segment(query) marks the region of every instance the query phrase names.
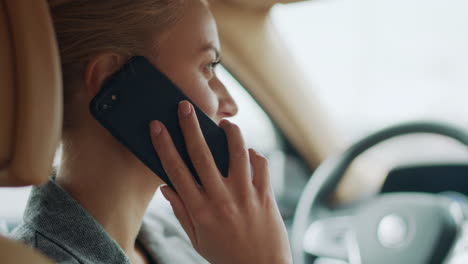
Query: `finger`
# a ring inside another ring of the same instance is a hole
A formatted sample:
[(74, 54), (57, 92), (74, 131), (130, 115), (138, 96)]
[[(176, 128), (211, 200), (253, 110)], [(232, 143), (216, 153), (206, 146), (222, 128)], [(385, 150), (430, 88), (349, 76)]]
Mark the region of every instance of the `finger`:
[(270, 183), (268, 165), (268, 160), (253, 149), (249, 149), (250, 162), (252, 166), (253, 174), (253, 184), (259, 193), (263, 195), (264, 194), (271, 192), (271, 188)]
[(195, 230), (193, 225), (192, 220), (182, 200), (177, 193), (173, 191), (170, 187), (166, 186), (161, 187), (161, 192), (163, 195), (169, 202), (173, 210), (176, 217), (187, 234), (192, 242), (194, 248), (196, 245), (194, 244), (197, 240), (195, 236)]
[(154, 121), (150, 123), (151, 129), (151, 137), (153, 145), (160, 159), (164, 169), (168, 175), (174, 187), (187, 206), (195, 207), (202, 202), (202, 195), (191, 173), (184, 163), (175, 147), (173, 142), (165, 126), (160, 121)]
[(223, 120), (220, 125), (224, 130), (226, 134), (228, 140), (229, 156), (230, 161), (229, 172), (229, 180), (235, 183), (240, 187), (245, 189), (246, 187), (251, 185), (251, 176), (249, 162), (249, 154), (246, 148), (244, 140), (240, 129), (237, 125), (233, 124), (227, 120)]
[(203, 186), (203, 188), (209, 196), (222, 194), (224, 189), (220, 173), (213, 158), (212, 154), (206, 142), (193, 107), (188, 101), (182, 101), (179, 105), (179, 110), (178, 112), (180, 124), (183, 134), (188, 153)]

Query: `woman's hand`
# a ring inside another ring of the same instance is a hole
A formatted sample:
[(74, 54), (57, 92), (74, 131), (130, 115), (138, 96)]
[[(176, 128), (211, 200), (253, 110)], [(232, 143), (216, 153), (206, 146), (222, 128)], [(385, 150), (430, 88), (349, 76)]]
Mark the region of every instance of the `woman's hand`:
[[(194, 248), (206, 259), (211, 263), (228, 264), (281, 264), (292, 263), (292, 259), (285, 227), (280, 215), (270, 184), (267, 162), (265, 158), (253, 150), (247, 151), (239, 128), (225, 119), (219, 125), (225, 130), (228, 140), (230, 159), (229, 177), (225, 178), (221, 175), (215, 163), (201, 131), (193, 106), (188, 101), (184, 101), (179, 104), (178, 113), (188, 152), (203, 186), (198, 185), (178, 153), (169, 134), (161, 122), (155, 120), (151, 124), (151, 133), (154, 146), (162, 162), (164, 168), (178, 193), (166, 186), (162, 187), (161, 191), (171, 205), (177, 218), (188, 235)], [(250, 165), (252, 165), (252, 176)]]

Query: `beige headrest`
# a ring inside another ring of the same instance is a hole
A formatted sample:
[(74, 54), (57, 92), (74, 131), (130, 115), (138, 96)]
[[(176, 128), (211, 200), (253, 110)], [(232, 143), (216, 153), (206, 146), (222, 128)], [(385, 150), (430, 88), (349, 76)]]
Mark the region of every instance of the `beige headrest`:
[(0, 263), (19, 264), (32, 264), (30, 263), (39, 264), (49, 264), (54, 263), (44, 256), (32, 249), (24, 245), (12, 240), (4, 238), (0, 236)]
[(46, 180), (51, 168), (55, 151), (58, 145), (60, 137), (62, 117), (62, 86), (58, 49), (46, 0), (0, 0), (0, 186), (17, 186), (38, 184)]

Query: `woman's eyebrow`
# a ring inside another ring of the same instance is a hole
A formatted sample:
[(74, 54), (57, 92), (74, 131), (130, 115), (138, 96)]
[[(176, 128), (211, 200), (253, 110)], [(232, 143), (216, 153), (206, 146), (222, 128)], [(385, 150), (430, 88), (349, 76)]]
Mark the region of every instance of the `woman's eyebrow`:
[(213, 43), (209, 43), (209, 44), (204, 45), (201, 50), (202, 52), (213, 51), (215, 54), (217, 59), (218, 58), (220, 57), (220, 52), (218, 48), (213, 45)]

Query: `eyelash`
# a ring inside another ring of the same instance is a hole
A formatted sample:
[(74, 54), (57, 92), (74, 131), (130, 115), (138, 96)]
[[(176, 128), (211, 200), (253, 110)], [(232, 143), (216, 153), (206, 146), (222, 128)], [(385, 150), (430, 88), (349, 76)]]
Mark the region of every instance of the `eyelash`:
[(212, 62), (208, 65), (208, 69), (211, 71), (212, 71), (221, 63), (220, 59), (216, 59), (218, 60)]

